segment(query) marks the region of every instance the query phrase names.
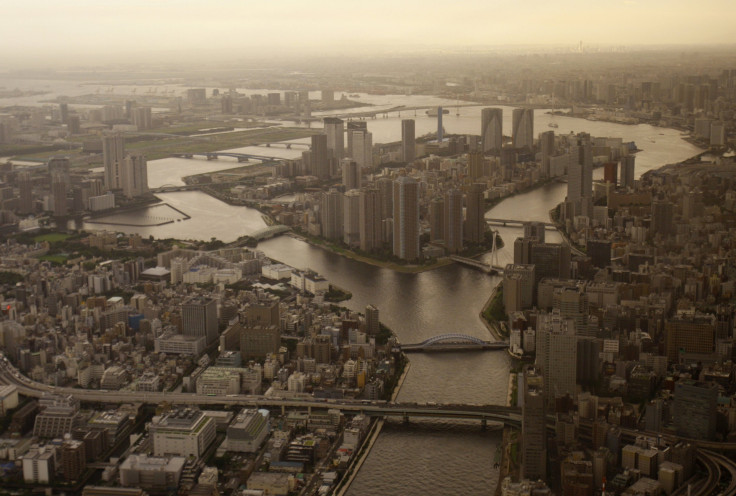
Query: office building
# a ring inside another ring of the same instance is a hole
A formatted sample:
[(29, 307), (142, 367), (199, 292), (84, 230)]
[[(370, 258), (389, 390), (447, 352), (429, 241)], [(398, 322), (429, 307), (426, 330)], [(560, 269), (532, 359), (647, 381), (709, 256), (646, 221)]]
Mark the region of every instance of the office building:
[(365, 309), (365, 313), (366, 333), (370, 336), (375, 336), (380, 331), (379, 314), (379, 309), (373, 305), (368, 305)]
[(591, 262), (595, 267), (604, 268), (611, 265), (611, 246), (612, 244), (610, 240), (606, 240), (588, 239), (586, 243), (586, 248), (588, 256), (591, 258)]
[(467, 172), (468, 176), (471, 180), (475, 180), (480, 178), (486, 175), (484, 168), (484, 160), (482, 152), (469, 152), (467, 156), (468, 158), (468, 167)]
[(320, 207), (320, 212), (322, 231), (322, 236), (327, 239), (338, 240), (343, 237), (343, 195), (335, 189), (331, 189), (323, 194)]
[(651, 207), (652, 215), (652, 219), (650, 229), (651, 234), (654, 235), (659, 234), (663, 236), (673, 235), (675, 231), (674, 216), (674, 205), (672, 202), (665, 200), (654, 200)]
[(690, 380), (682, 379), (675, 384), (674, 405), (674, 422), (678, 435), (688, 438), (710, 440), (714, 439), (716, 428), (716, 424), (718, 400), (718, 385), (714, 383), (697, 382)]
[(503, 142), (502, 128), (503, 122), (503, 109), (499, 108), (484, 108), (481, 112), (481, 149), (483, 154), (490, 152), (495, 155), (499, 155)]
[(54, 475), (56, 468), (55, 460), (56, 458), (54, 446), (42, 446), (37, 448), (31, 448), (22, 456), (21, 460), (24, 482), (36, 484), (51, 484), (54, 480)]
[(152, 114), (151, 107), (138, 107), (131, 109), (132, 119), (132, 124), (136, 126), (138, 130), (147, 130), (152, 128)]
[(618, 162), (606, 162), (604, 165), (604, 178), (603, 176), (604, 183), (612, 184), (614, 188), (616, 187), (618, 178)]
[(512, 136), (513, 146), (516, 148), (522, 148), (533, 149), (534, 109), (529, 109), (517, 108), (513, 110), (512, 117)]
[(102, 138), (103, 159), (104, 173), (104, 185), (108, 190), (122, 189), (121, 170), (124, 158), (124, 140), (122, 135), (118, 133), (104, 135)]
[(381, 221), (393, 217), (393, 180), (387, 177), (382, 177), (375, 181), (375, 185), (378, 189), (380, 198), (381, 208)]
[(33, 184), (30, 173), (26, 171), (18, 173), (17, 179), (19, 191), (19, 208), (18, 210), (20, 214), (29, 214), (34, 212), (33, 189)]
[(577, 345), (574, 321), (564, 319), (558, 310), (551, 313), (540, 313), (537, 317), (536, 350), (536, 366), (541, 369), (544, 380), (545, 394), (548, 405), (557, 398), (567, 395), (574, 399), (576, 395), (576, 381)]
[(445, 193), (444, 202), (444, 224), (445, 222), (444, 233), (445, 247), (448, 253), (454, 254), (463, 250), (463, 198), (462, 193), (458, 190), (452, 189)]
[(79, 411), (79, 402), (70, 396), (65, 397), (49, 395), (45, 395), (39, 402), (42, 410), (35, 418), (33, 431), (33, 435), (40, 438), (52, 439), (55, 438), (63, 438), (65, 434), (70, 434), (74, 428), (81, 422)]
[(571, 259), (569, 246), (561, 243), (539, 243), (532, 241), (530, 244), (530, 257), (528, 262), (521, 262), (535, 265), (537, 283), (542, 279), (547, 277), (565, 279), (570, 279), (570, 263)]
[(278, 353), (281, 344), (280, 337), (280, 328), (276, 325), (257, 325), (243, 327), (240, 338), (240, 349), (241, 355), (244, 361), (265, 359), (267, 355)]
[(199, 297), (195, 297), (182, 304), (181, 310), (182, 316), (182, 324), (181, 328), (183, 336), (200, 337), (204, 337), (208, 345), (217, 340), (218, 334), (217, 305), (216, 300)]
[(567, 201), (574, 205), (575, 215), (592, 216), (592, 180), (593, 170), (592, 145), (588, 139), (579, 139), (576, 145), (571, 146), (570, 151), (570, 161), (568, 169), (568, 180)]
[(327, 137), (325, 134), (311, 135), (311, 153), (310, 157), (311, 173), (322, 181), (330, 178), (330, 155), (327, 148)]
[(323, 119), (324, 125), (324, 130), (327, 137), (327, 148), (330, 153), (331, 157), (340, 162), (345, 156), (345, 151), (344, 136), (345, 132), (344, 123), (340, 118), (328, 117)]
[(445, 239), (445, 222), (444, 217), (445, 213), (444, 200), (442, 197), (438, 197), (431, 200), (429, 207), (430, 235), (430, 241), (433, 242), (443, 240)]
[(416, 155), (415, 128), (415, 121), (412, 119), (405, 119), (401, 121), (402, 139), (402, 160), (405, 162), (411, 162), (415, 159)]
[(357, 162), (348, 158), (346, 158), (341, 160), (342, 183), (347, 191), (354, 189), (360, 189), (361, 185), (361, 169)]
[(373, 168), (372, 147), (372, 134), (366, 130), (358, 130), (356, 131), (349, 131), (352, 137), (352, 157), (361, 169), (364, 168)]
[(138, 487), (148, 491), (155, 492), (172, 491), (178, 488), (182, 473), (187, 459), (182, 456), (149, 456), (145, 454), (131, 454), (121, 464), (119, 470), (120, 484), (125, 487)]
[(554, 155), (555, 149), (555, 140), (554, 131), (546, 131), (539, 134), (539, 147), (541, 152), (542, 166), (542, 171), (546, 177), (552, 177), (552, 173), (550, 165), (552, 156)]
[(84, 442), (76, 440), (65, 440), (61, 446), (60, 451), (60, 461), (63, 477), (69, 482), (78, 480), (86, 468), (86, 455)]
[(360, 233), (361, 229), (360, 222), (360, 191), (355, 188), (345, 193), (343, 200), (343, 242), (347, 245), (354, 248), (360, 246)]
[(228, 451), (251, 453), (256, 453), (270, 431), (269, 414), (268, 410), (247, 409), (243, 409), (227, 428), (226, 446)]
[(383, 231), (381, 214), (382, 210), (380, 190), (373, 188), (360, 189), (359, 202), (360, 249), (367, 252), (381, 248), (383, 244)]
[(64, 181), (59, 175), (54, 175), (52, 178), (51, 187), (51, 191), (53, 199), (53, 215), (57, 217), (62, 216), (66, 216), (68, 213), (68, 201), (67, 197), (68, 187), (68, 183)]
[(353, 132), (358, 131), (367, 132), (367, 122), (355, 120), (356, 121), (348, 121), (346, 130), (347, 134), (347, 147), (346, 156), (353, 158), (355, 157), (354, 153), (353, 144)]
[(546, 480), (547, 449), (546, 414), (544, 391), (544, 380), (539, 371), (530, 366), (526, 366), (523, 373), (523, 391), (521, 450), (521, 468), (520, 475), (521, 479), (538, 480)]
[(405, 260), (417, 260), (420, 254), (419, 237), (419, 184), (412, 178), (403, 175), (393, 182), (393, 255)]
[(483, 243), (486, 229), (485, 212), (485, 201), (484, 196), (485, 184), (481, 183), (474, 183), (469, 185), (465, 196), (466, 210), (466, 216), (464, 234), (465, 240), (473, 244)]
[(620, 159), (619, 182), (619, 186), (623, 188), (633, 188), (635, 179), (635, 155), (625, 155)]
[(271, 326), (272, 325), (280, 325), (280, 310), (279, 299), (276, 297), (265, 297), (259, 299), (258, 302), (248, 304), (245, 309), (244, 313), (245, 319), (245, 323), (252, 326), (259, 325)]
[(138, 153), (133, 153), (126, 156), (123, 162), (123, 166), (121, 172), (121, 185), (124, 195), (128, 198), (133, 198), (148, 193), (148, 182), (147, 161), (145, 155)]
[(523, 237), (526, 238), (536, 238), (536, 243), (545, 243), (546, 227), (544, 223), (540, 222), (525, 222), (523, 228), (524, 232)]
[(153, 444), (153, 455), (158, 456), (165, 456), (169, 455), (186, 457), (191, 456), (197, 458), (201, 457), (216, 437), (215, 421), (196, 408), (179, 408), (154, 417), (149, 425), (149, 431)]
[[(503, 290), (506, 313), (531, 308), (534, 302), (535, 278), (535, 265), (521, 264), (507, 264), (504, 270), (503, 277)], [(509, 290), (507, 296), (507, 286)]]

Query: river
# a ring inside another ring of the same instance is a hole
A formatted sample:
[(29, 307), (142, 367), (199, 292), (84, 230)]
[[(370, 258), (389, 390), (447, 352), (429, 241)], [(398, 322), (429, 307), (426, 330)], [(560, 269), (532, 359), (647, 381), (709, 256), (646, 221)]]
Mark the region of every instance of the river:
[[(499, 279), (456, 264), (420, 274), (403, 274), (346, 259), (287, 236), (281, 236), (258, 245), (269, 256), (299, 268), (312, 268), (337, 285), (352, 292), (353, 298), (344, 305), (361, 312), (369, 303), (379, 307), (381, 320), (395, 331), (402, 342), (418, 342), (438, 334), (458, 332), (486, 339), (490, 337), (478, 314)], [(388, 422), (348, 492), (353, 495), (489, 494), (495, 486), (498, 473), (493, 467), (494, 455), (501, 440), (499, 431), (481, 432), (478, 425), (457, 425), (441, 422), (414, 422), (408, 425), (397, 422)], [(398, 398), (401, 402), (502, 403), (506, 399), (510, 359), (503, 351), (428, 355), (411, 354), (411, 368)], [(208, 240), (213, 236), (228, 242), (265, 226), (259, 212), (248, 208), (227, 206), (198, 191), (160, 194), (162, 200), (193, 217), (158, 227), (109, 225), (110, 229), (156, 236)], [(550, 122), (557, 124), (556, 133), (587, 132), (594, 136), (620, 137), (627, 141), (635, 141), (643, 151), (637, 154), (637, 175), (667, 163), (677, 162), (696, 154), (699, 150), (681, 139), (678, 131), (643, 125), (623, 125), (550, 115), (538, 109), (535, 113), (535, 132), (547, 130)], [(506, 199), (488, 212), (487, 217), (547, 221), (549, 210), (565, 197), (566, 184), (551, 183), (535, 190)], [(223, 161), (166, 159), (149, 162), (150, 187), (180, 183), (181, 176), (212, 170), (233, 167), (239, 164)], [(400, 140), (400, 119), (415, 118), (417, 135), (435, 131), (437, 120), (419, 111), (389, 113), (388, 117), (367, 120), (374, 143)], [(463, 108), (443, 117), (447, 133), (479, 134), (481, 106)], [(434, 105), (455, 103), (433, 97), (361, 95), (365, 101), (388, 108), (398, 105)], [(499, 231), (507, 246), (499, 251), (499, 263), (504, 264), (513, 260), (513, 240), (519, 235), (520, 229), (500, 227)], [(300, 151), (271, 148), (269, 154), (289, 158), (298, 156)], [(511, 129), (511, 108), (504, 107), (504, 130)], [(559, 233), (548, 232), (548, 240), (559, 241)], [(236, 150), (263, 152), (264, 148), (248, 147)], [(144, 209), (136, 216), (157, 215)], [(95, 224), (84, 228), (99, 229), (105, 225)], [(119, 222), (125, 217), (112, 216), (111, 220)]]

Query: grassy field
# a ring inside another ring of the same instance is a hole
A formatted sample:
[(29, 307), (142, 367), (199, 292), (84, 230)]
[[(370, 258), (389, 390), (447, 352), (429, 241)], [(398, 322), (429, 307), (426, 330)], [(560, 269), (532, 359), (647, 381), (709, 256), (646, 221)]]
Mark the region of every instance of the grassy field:
[(43, 242), (45, 241), (51, 243), (62, 241), (64, 241), (70, 237), (71, 235), (63, 233), (50, 233), (37, 236), (34, 239), (35, 242)]

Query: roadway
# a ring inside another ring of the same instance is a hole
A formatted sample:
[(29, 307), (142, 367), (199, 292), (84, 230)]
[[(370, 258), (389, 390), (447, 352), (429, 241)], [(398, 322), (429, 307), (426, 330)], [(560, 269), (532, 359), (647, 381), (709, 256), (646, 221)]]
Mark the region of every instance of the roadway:
[[(496, 405), (458, 405), (429, 403), (424, 404), (346, 399), (291, 398), (257, 395), (222, 395), (204, 396), (193, 393), (90, 390), (46, 385), (31, 380), (16, 370), (3, 355), (0, 359), (0, 384), (15, 385), (21, 395), (38, 398), (46, 394), (71, 395), (82, 402), (111, 403), (183, 404), (205, 406), (218, 405), (243, 406), (259, 408), (292, 408), (338, 409), (344, 412), (380, 417), (398, 417), (407, 420), (412, 417), (480, 420), (484, 426), (489, 422), (496, 422), (521, 428), (521, 408)], [(717, 442), (685, 438), (654, 432), (621, 428), (621, 433), (633, 439), (638, 436), (661, 437), (670, 442), (685, 441), (698, 448), (697, 460), (706, 469), (707, 477), (697, 483), (693, 494), (699, 495), (722, 494), (736, 494), (736, 461), (712, 450), (736, 451), (736, 442)], [(590, 422), (581, 419), (580, 426), (591, 428)], [(727, 489), (721, 492), (716, 492), (722, 485)], [(553, 416), (549, 420), (555, 422)]]
[(20, 374), (4, 357), (0, 362), (0, 383), (14, 385), (18, 388), (19, 393), (26, 396), (38, 398), (45, 394), (70, 395), (83, 402), (104, 403), (112, 403), (181, 404), (205, 406), (221, 405), (260, 408), (295, 408), (338, 409), (344, 412), (382, 417), (398, 417), (406, 419), (414, 417), (479, 420), (483, 422), (500, 422), (520, 426), (521, 412), (519, 408), (496, 405), (463, 405), (399, 403), (389, 403), (382, 401), (356, 400), (352, 399), (286, 398), (275, 396), (232, 394), (234, 395), (200, 395), (193, 393), (90, 390), (75, 388), (50, 386), (33, 381)]

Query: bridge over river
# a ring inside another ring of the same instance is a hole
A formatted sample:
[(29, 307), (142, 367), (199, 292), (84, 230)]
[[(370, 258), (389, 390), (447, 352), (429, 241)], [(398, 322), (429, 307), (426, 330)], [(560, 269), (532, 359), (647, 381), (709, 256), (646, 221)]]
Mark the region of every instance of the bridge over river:
[(404, 352), (447, 352), (470, 351), (490, 351), (507, 349), (509, 345), (505, 342), (497, 342), (485, 341), (475, 337), (457, 333), (449, 333), (436, 336), (415, 344), (401, 344), (396, 347)]

